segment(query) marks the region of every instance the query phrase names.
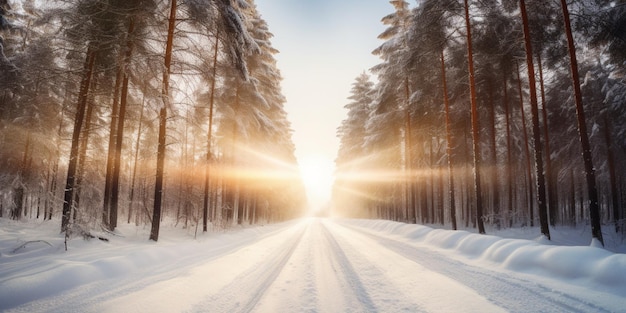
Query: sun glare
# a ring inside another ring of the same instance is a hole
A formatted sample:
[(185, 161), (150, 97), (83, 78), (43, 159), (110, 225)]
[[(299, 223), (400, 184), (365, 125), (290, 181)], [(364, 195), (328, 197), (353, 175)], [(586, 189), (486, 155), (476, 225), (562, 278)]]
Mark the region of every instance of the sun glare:
[(306, 189), (309, 204), (313, 210), (319, 210), (330, 200), (330, 196), (333, 179), (334, 164), (332, 160), (319, 156), (307, 157), (300, 160), (299, 164), (301, 176)]

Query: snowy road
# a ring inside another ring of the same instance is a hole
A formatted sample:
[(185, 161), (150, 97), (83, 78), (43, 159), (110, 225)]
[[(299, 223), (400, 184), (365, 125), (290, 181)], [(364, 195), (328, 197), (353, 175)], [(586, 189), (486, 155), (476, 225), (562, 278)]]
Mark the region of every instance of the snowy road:
[[(608, 295), (609, 303), (597, 303), (594, 291), (577, 286), (563, 287), (564, 283), (511, 271), (488, 269), (485, 262), (477, 262), (467, 258), (457, 257), (435, 247), (413, 243), (398, 237), (356, 226), (348, 221), (338, 221), (322, 219), (307, 219), (292, 223), (288, 223), (253, 238), (249, 237), (213, 249), (181, 250), (172, 255), (159, 266), (140, 266), (131, 273), (124, 272), (119, 264), (134, 259), (127, 255), (109, 256), (96, 266), (107, 274), (86, 284), (79, 284), (53, 296), (32, 299), (8, 310), (18, 312), (257, 312), (607, 312), (619, 310), (621, 297)], [(17, 276), (7, 282), (21, 286), (25, 283)], [(162, 258), (161, 254), (155, 253), (155, 258)], [(48, 269), (54, 272), (59, 266)]]

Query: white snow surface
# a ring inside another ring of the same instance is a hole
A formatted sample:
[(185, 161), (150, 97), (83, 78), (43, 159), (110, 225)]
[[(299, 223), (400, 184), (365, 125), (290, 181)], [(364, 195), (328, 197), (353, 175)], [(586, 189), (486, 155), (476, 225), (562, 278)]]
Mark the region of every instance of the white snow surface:
[(545, 240), (510, 239), (461, 231), (451, 231), (387, 221), (307, 218), (284, 223), (203, 234), (194, 239), (193, 229), (184, 230), (164, 225), (158, 243), (147, 241), (149, 228), (121, 225), (115, 235), (105, 235), (110, 241), (71, 239), (65, 252), (58, 221), (18, 222), (0, 218), (0, 312), (624, 312), (626, 308), (626, 255), (592, 246), (560, 246)]

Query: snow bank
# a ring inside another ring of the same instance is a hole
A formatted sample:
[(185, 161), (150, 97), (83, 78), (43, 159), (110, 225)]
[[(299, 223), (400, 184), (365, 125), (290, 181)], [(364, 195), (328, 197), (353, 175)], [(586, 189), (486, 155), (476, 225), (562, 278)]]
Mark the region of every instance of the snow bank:
[(586, 246), (561, 246), (553, 245), (548, 241), (541, 237), (536, 240), (512, 239), (505, 239), (497, 236), (476, 234), (465, 231), (456, 231), (436, 229), (421, 225), (407, 224), (381, 220), (344, 220), (343, 223), (402, 239), (411, 243), (418, 243), (446, 250), (471, 261), (483, 261), (490, 262), (493, 267), (565, 281), (579, 285), (589, 286), (626, 297), (626, 254), (617, 254), (598, 247), (594, 245)]

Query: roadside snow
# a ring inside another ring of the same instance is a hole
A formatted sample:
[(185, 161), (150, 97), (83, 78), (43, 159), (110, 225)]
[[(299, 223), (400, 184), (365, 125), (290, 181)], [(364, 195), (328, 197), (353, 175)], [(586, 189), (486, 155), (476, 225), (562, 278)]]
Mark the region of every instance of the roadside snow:
[[(85, 303), (95, 303), (102, 300), (104, 294), (112, 295), (106, 288), (97, 288), (104, 282), (115, 284), (118, 288), (118, 294), (158, 281), (170, 279), (201, 263), (257, 241), (277, 231), (284, 229), (290, 223), (243, 229), (226, 233), (210, 233), (193, 240), (193, 230), (183, 230), (164, 225), (159, 243), (148, 241), (149, 228), (121, 225), (117, 232), (118, 236), (108, 235), (109, 243), (95, 239), (85, 240), (77, 237), (68, 242), (68, 252), (64, 251), (64, 237), (59, 231), (60, 221), (17, 222), (6, 219), (0, 219), (0, 311), (42, 299), (41, 304), (33, 308), (36, 311), (54, 311), (57, 306), (64, 307), (55, 298), (69, 290), (78, 289), (87, 290), (87, 296), (79, 300)], [(14, 252), (16, 248), (29, 241), (44, 240), (53, 246), (33, 242)], [(77, 307), (71, 311), (80, 311)], [(138, 280), (144, 283), (137, 285)]]
[(520, 273), (532, 274), (543, 279), (550, 279), (571, 285), (575, 285), (623, 297), (624, 302), (619, 305), (620, 310), (626, 307), (626, 254), (620, 254), (611, 252), (593, 245), (585, 246), (562, 246), (554, 245), (541, 237), (536, 240), (512, 239), (507, 239), (495, 236), (470, 233), (466, 231), (454, 231), (435, 229), (420, 225), (414, 225), (378, 220), (346, 220), (344, 223), (375, 232), (402, 239), (407, 242), (416, 243), (433, 248), (449, 251), (447, 255), (453, 258), (477, 263), (481, 262), (488, 267), (504, 269)]

